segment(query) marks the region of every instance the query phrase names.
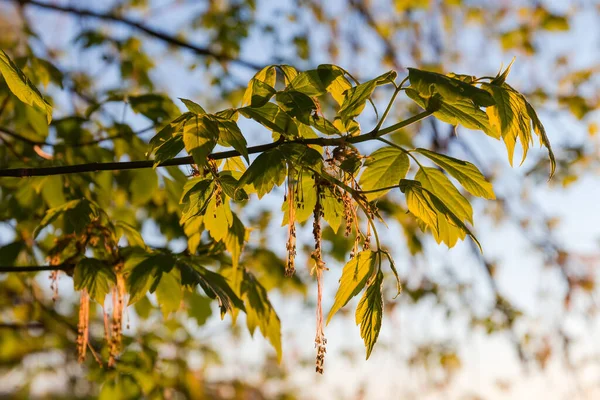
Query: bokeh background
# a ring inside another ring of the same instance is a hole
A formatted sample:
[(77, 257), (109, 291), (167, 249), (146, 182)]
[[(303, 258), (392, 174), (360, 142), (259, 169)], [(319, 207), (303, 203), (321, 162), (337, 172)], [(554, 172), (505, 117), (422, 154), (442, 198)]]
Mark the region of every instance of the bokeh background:
[[(484, 247), (482, 256), (468, 240), (449, 250), (421, 232), (389, 196), (387, 213), (391, 222), (383, 235), (385, 244), (393, 249), (405, 292), (393, 301), (394, 287), (387, 287), (383, 330), (370, 360), (364, 361), (364, 350), (350, 304), (348, 313), (337, 318), (326, 328), (328, 347), (324, 376), (314, 374), (314, 337), (315, 281), (309, 276), (310, 226), (301, 227), (298, 279), (282, 280), (286, 228), (280, 226), (282, 191), (252, 203), (242, 211), (243, 221), (254, 229), (249, 250), (267, 247), (270, 252), (255, 251), (246, 261), (267, 288), (282, 323), (283, 361), (278, 365), (272, 347), (259, 335), (248, 335), (241, 315), (235, 327), (228, 316), (221, 322), (216, 308), (200, 297), (188, 300), (178, 313), (164, 319), (152, 297), (128, 310), (126, 335), (144, 341), (148, 355), (130, 380), (118, 379), (76, 361), (74, 336), (60, 321), (76, 321), (77, 299), (68, 276), (59, 278), (59, 299), (54, 303), (47, 271), (24, 279), (7, 274), (0, 276), (0, 396), (23, 398), (130, 398), (142, 380), (160, 386), (164, 398), (218, 398), (381, 399), (385, 398), (446, 399), (592, 399), (600, 397), (600, 354), (598, 314), (599, 217), (600, 180), (598, 174), (599, 139), (600, 3), (595, 0), (373, 0), (369, 1), (261, 0), (215, 0), (23, 1), (1, 0), (0, 5), (0, 47), (18, 57), (50, 61), (56, 68), (32, 60), (25, 70), (55, 103), (55, 120), (84, 114), (111, 94), (165, 93), (183, 111), (179, 98), (190, 98), (211, 111), (239, 105), (245, 84), (256, 71), (255, 66), (289, 64), (305, 70), (326, 62), (341, 65), (362, 82), (393, 68), (404, 78), (409, 67), (490, 77), (516, 57), (509, 81), (534, 104), (554, 146), (558, 163), (556, 176), (549, 181), (546, 151), (535, 149), (522, 166), (509, 167), (504, 145), (480, 134), (429, 119), (394, 136), (395, 141), (431, 148), (475, 163), (494, 183), (497, 201), (475, 202), (475, 232)], [(113, 187), (111, 211), (140, 228), (147, 245), (181, 251), (187, 243), (163, 209), (165, 189), (157, 169), (144, 199), (136, 199), (126, 190)], [(148, 119), (119, 102), (105, 104), (79, 132), (94, 138), (108, 137), (126, 124), (132, 135), (96, 144), (115, 160), (143, 159), (154, 130)], [(0, 115), (1, 168), (19, 165), (16, 153), (35, 158), (33, 150), (2, 132), (2, 127), (53, 143), (61, 133), (56, 120), (46, 132), (23, 124), (6, 112)], [(0, 263), (40, 264), (35, 252), (15, 251), (14, 244), (23, 239), (18, 220), (9, 208), (0, 211)], [(325, 310), (331, 305), (341, 270), (352, 242), (328, 232), (323, 233), (326, 241)], [(271, 138), (260, 126), (247, 122), (240, 125), (251, 146)], [(398, 102), (389, 118), (403, 119), (418, 110), (406, 97)], [(17, 200), (24, 211), (33, 204), (25, 182)], [(367, 111), (360, 121), (365, 130), (373, 126), (374, 114)], [(384, 106), (391, 92), (376, 91), (375, 104)], [(101, 317), (98, 310), (91, 334), (102, 336)], [(165, 34), (166, 39), (144, 32), (140, 25)], [(44, 152), (55, 155), (53, 146), (40, 146)]]

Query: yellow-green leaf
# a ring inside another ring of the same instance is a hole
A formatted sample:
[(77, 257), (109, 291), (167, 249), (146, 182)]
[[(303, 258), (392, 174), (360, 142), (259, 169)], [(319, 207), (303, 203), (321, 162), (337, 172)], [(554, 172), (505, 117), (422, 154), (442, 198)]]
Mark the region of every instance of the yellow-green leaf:
[(4, 51), (0, 49), (0, 72), (3, 76), (10, 90), (18, 99), (24, 103), (41, 110), (46, 114), (47, 123), (49, 124), (52, 120), (52, 106), (45, 100), (37, 89), (25, 75), (13, 62)]
[(383, 312), (383, 297), (382, 293), (383, 273), (379, 270), (375, 279), (370, 284), (365, 291), (356, 309), (355, 318), (356, 324), (360, 326), (360, 333), (366, 348), (366, 359), (368, 359), (377, 340), (381, 327)]
[(476, 166), (471, 163), (421, 148), (415, 150), (425, 156), (442, 168), (453, 177), (458, 180), (465, 189), (474, 196), (482, 197), (488, 199), (495, 199), (493, 188), (491, 183), (487, 181), (483, 175)]
[(421, 182), (422, 186), (440, 198), (453, 213), (462, 220), (473, 224), (473, 210), (471, 205), (467, 199), (466, 199), (443, 173), (435, 168), (421, 167), (415, 176), (415, 180)]
[[(397, 185), (399, 181), (405, 177), (409, 167), (409, 160), (406, 153), (394, 147), (388, 146), (377, 150), (370, 155), (365, 164), (365, 169), (360, 178), (360, 186), (363, 191), (368, 191)], [(387, 194), (388, 190), (365, 194), (369, 201)]]
[(344, 266), (342, 271), (342, 275), (339, 281), (340, 284), (335, 296), (334, 304), (328, 314), (327, 325), (335, 313), (347, 304), (349, 300), (358, 294), (364, 287), (367, 281), (374, 271), (376, 262), (377, 253), (370, 250), (366, 250), (361, 252), (357, 255)]

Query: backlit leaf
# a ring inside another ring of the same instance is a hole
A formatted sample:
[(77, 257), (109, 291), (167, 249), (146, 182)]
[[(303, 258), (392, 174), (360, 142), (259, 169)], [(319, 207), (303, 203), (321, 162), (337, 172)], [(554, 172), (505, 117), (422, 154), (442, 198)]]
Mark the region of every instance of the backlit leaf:
[(366, 348), (366, 359), (368, 359), (377, 340), (381, 327), (383, 312), (383, 296), (382, 292), (383, 276), (382, 272), (378, 271), (375, 279), (370, 284), (365, 291), (356, 309), (355, 318), (356, 324), (360, 326), (360, 333)]
[(461, 80), (437, 73), (433, 72), (420, 70), (412, 68), (408, 68), (409, 72), (409, 78), (412, 88), (425, 98), (433, 97), (435, 94), (439, 94), (444, 102), (451, 103), (466, 99), (472, 101), (475, 105), (486, 107), (491, 106), (495, 104), (494, 98), (488, 92)]
[(354, 258), (347, 262), (343, 268), (339, 287), (336, 293), (334, 302), (327, 318), (327, 325), (335, 313), (347, 304), (349, 300), (358, 294), (364, 287), (367, 281), (373, 274), (376, 264), (377, 253), (369, 250), (364, 250), (356, 255)]
[(482, 197), (488, 199), (495, 199), (495, 195), (491, 183), (487, 181), (483, 175), (476, 166), (471, 163), (421, 148), (415, 150), (425, 156), (442, 168), (453, 177), (458, 180), (465, 189), (474, 196)]
[(105, 297), (116, 282), (116, 276), (113, 270), (105, 263), (97, 259), (91, 258), (84, 258), (76, 264), (73, 277), (74, 287), (78, 291), (86, 289), (91, 298), (103, 306)]
[[(409, 160), (406, 153), (394, 147), (388, 146), (379, 149), (372, 153), (368, 158), (365, 164), (365, 168), (360, 178), (360, 186), (363, 191), (367, 191), (397, 185), (399, 181), (405, 177), (409, 167)], [(368, 200), (372, 200), (386, 194), (388, 190), (365, 194)]]
[(241, 289), (246, 309), (246, 319), (248, 329), (252, 336), (257, 326), (264, 337), (267, 338), (276, 351), (278, 361), (281, 361), (282, 352), (281, 343), (281, 333), (280, 320), (267, 296), (267, 292), (251, 273), (244, 271), (244, 276)]
[(37, 89), (25, 75), (13, 62), (4, 51), (0, 49), (0, 73), (4, 78), (11, 92), (22, 102), (31, 106), (39, 109), (45, 113), (48, 125), (51, 123), (52, 117), (52, 106), (45, 100)]

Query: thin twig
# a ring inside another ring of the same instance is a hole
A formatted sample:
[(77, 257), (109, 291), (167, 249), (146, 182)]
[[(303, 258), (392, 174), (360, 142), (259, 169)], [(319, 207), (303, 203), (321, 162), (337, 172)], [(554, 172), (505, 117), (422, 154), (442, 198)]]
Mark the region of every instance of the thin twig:
[(191, 51), (198, 55), (211, 57), (219, 61), (227, 61), (233, 63), (252, 69), (260, 69), (262, 66), (243, 60), (234, 58), (225, 54), (216, 52), (204, 47), (190, 43), (179, 38), (154, 29), (139, 22), (129, 18), (109, 13), (102, 13), (86, 9), (68, 6), (61, 6), (56, 4), (46, 3), (34, 0), (2, 0), (5, 2), (10, 2), (22, 5), (35, 7), (86, 17), (117, 23), (128, 26), (171, 45), (183, 48)]

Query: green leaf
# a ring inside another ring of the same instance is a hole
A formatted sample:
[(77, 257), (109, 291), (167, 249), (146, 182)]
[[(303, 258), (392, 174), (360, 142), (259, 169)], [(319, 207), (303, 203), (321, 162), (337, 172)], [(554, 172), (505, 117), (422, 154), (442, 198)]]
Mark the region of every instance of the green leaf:
[(52, 120), (52, 106), (45, 100), (37, 89), (25, 75), (13, 62), (4, 51), (0, 49), (0, 73), (4, 78), (11, 92), (22, 102), (31, 106), (39, 109), (46, 114), (47, 123), (49, 124)]
[(320, 96), (326, 93), (330, 93), (334, 99), (340, 105), (344, 99), (344, 92), (351, 88), (351, 83), (345, 78), (343, 69), (333, 65), (321, 65), (316, 69), (310, 70), (299, 73), (295, 77), (288, 85), (285, 91), (294, 91), (302, 93), (310, 97)]
[(141, 205), (145, 204), (152, 199), (159, 187), (157, 172), (153, 169), (137, 169), (129, 171), (131, 178), (129, 188), (131, 201), (133, 205)]
[[(404, 151), (394, 147), (389, 146), (378, 149), (370, 155), (365, 164), (365, 169), (361, 175), (359, 183), (362, 190), (367, 191), (397, 185), (399, 181), (405, 177), (410, 165), (408, 157)], [(370, 201), (384, 195), (389, 191), (385, 190), (366, 194), (367, 199)]]
[(183, 139), (186, 151), (193, 157), (195, 163), (201, 166), (207, 165), (208, 160), (208, 156), (213, 150), (217, 143), (220, 131), (219, 126), (213, 119), (206, 115), (191, 117), (185, 124), (183, 130)]
[[(479, 130), (496, 139), (500, 139), (500, 133), (490, 127), (489, 119), (485, 111), (482, 110), (471, 101), (466, 99), (459, 99), (450, 104), (443, 101), (439, 101), (439, 109), (432, 114), (440, 120), (455, 126), (460, 124), (469, 129)], [(427, 109), (428, 104), (427, 99), (421, 97), (417, 91), (408, 87), (405, 91), (408, 97), (415, 101), (422, 108)]]
[(438, 243), (443, 241), (451, 248), (459, 239), (463, 240), (468, 234), (478, 246), (481, 251), (481, 245), (469, 229), (459, 217), (440, 199), (435, 194), (423, 187), (420, 182), (416, 181), (403, 179), (400, 184), (400, 189), (405, 193), (407, 204), (409, 211), (431, 229)]
[(175, 263), (175, 259), (171, 255), (159, 253), (149, 256), (141, 261), (132, 269), (127, 278), (126, 284), (129, 295), (130, 293), (129, 306), (144, 298), (149, 290), (153, 292), (159, 284), (163, 274), (171, 271)]
[(223, 276), (217, 273), (211, 271), (199, 265), (194, 260), (180, 260), (178, 267), (181, 272), (181, 283), (189, 288), (200, 285), (207, 296), (212, 299), (217, 299), (221, 312), (222, 319), (227, 311), (232, 312), (234, 307), (245, 311), (245, 306), (241, 299), (237, 296)]
[(300, 92), (292, 90), (287, 90), (285, 91), (278, 92), (275, 98), (283, 110), (291, 116), (296, 118), (301, 122), (309, 126), (312, 113), (318, 108), (312, 98)]
[(159, 94), (145, 94), (137, 96), (128, 96), (127, 100), (135, 113), (140, 113), (149, 119), (155, 122), (160, 122), (172, 120), (176, 116), (180, 114), (180, 110), (169, 97)]
[(169, 138), (158, 147), (155, 151), (154, 164), (154, 168), (159, 164), (174, 158), (185, 148), (182, 135), (178, 135)]
[(95, 204), (86, 199), (81, 199), (77, 200), (73, 200), (54, 208), (49, 209), (40, 223), (34, 232), (34, 239), (39, 234), (41, 230), (52, 223), (61, 216), (64, 216), (65, 228), (63, 233), (81, 233), (93, 219), (99, 217), (99, 211)]
[(78, 291), (86, 289), (90, 297), (103, 306), (105, 297), (108, 293), (112, 285), (116, 284), (116, 276), (114, 272), (108, 265), (97, 259), (91, 258), (84, 258), (76, 264), (73, 277), (74, 287)]
[(353, 87), (346, 92), (346, 96), (337, 115), (341, 118), (342, 123), (346, 124), (350, 120), (360, 115), (364, 108), (367, 100), (368, 100), (377, 86), (393, 83), (397, 75), (395, 71), (390, 71), (378, 77), (354, 87)]
[[(296, 185), (296, 192), (294, 201), (296, 222), (301, 223), (309, 219), (313, 214), (313, 210), (316, 204), (317, 198), (316, 194), (315, 181), (311, 173), (303, 173), (296, 177), (299, 181)], [(289, 208), (288, 203), (290, 200), (287, 196), (281, 207), (283, 214), (283, 218), (281, 226), (287, 225), (289, 220)]]
[(278, 361), (281, 361), (282, 352), (281, 341), (281, 333), (280, 320), (275, 311), (268, 297), (265, 289), (250, 272), (244, 270), (244, 276), (241, 291), (245, 303), (247, 318), (246, 318), (248, 330), (252, 336), (254, 334), (256, 327), (259, 327), (260, 331), (265, 338), (267, 338), (276, 351)]
[(534, 132), (538, 137), (540, 141), (540, 144), (546, 147), (548, 151), (551, 164), (550, 175), (551, 179), (555, 173), (556, 167), (556, 162), (555, 158), (549, 139), (543, 126), (537, 115), (536, 111), (533, 108), (527, 101), (525, 101), (527, 110), (532, 122)]
[(276, 104), (271, 103), (267, 103), (258, 108), (249, 107), (245, 107), (238, 110), (244, 117), (252, 119), (274, 132), (287, 137), (293, 138), (298, 136), (298, 126), (296, 121), (280, 107)]
[(321, 200), (321, 204), (323, 209), (323, 217), (336, 234), (342, 222), (344, 215), (344, 208), (343, 204), (340, 199), (339, 196), (335, 196), (331, 188), (326, 188), (324, 191), (324, 196)]
[(366, 349), (366, 359), (368, 359), (377, 340), (381, 327), (383, 312), (383, 296), (382, 292), (383, 276), (382, 272), (378, 271), (375, 279), (367, 287), (356, 309), (355, 318), (356, 324), (360, 326), (360, 330), (361, 338), (363, 338)]
[(444, 202), (449, 209), (458, 217), (463, 221), (467, 221), (473, 225), (473, 210), (471, 205), (468, 201), (442, 172), (435, 168), (421, 167), (415, 176), (415, 180), (419, 181), (423, 187), (431, 192)]
[(140, 231), (133, 226), (123, 221), (116, 221), (115, 224), (118, 233), (117, 236), (125, 235), (128, 242), (129, 246), (137, 246), (142, 248), (146, 247), (145, 243), (143, 239)]
[(298, 72), (296, 68), (292, 66), (283, 64), (277, 65), (278, 69), (279, 68), (282, 73), (284, 77), (284, 79), (285, 85), (289, 85), (290, 82), (293, 81), (298, 74)]
[(180, 307), (183, 296), (181, 284), (181, 277), (180, 270), (176, 268), (172, 268), (168, 273), (163, 273), (160, 278), (160, 280), (156, 288), (157, 301), (163, 315), (166, 319), (170, 313), (177, 311)]
[(206, 114), (206, 112), (201, 106), (194, 102), (190, 100), (183, 98), (179, 98), (184, 104), (189, 111), (194, 114), (201, 115)]
[(198, 326), (204, 325), (208, 319), (212, 314), (212, 310), (210, 306), (211, 300), (206, 297), (201, 295), (194, 291), (195, 292), (187, 292), (184, 296), (188, 311), (188, 316), (196, 320)]
[(219, 134), (219, 142), (227, 146), (231, 146), (241, 154), (248, 163), (249, 161), (249, 156), (247, 146), (247, 142), (237, 124), (234, 120), (220, 118), (211, 116), (210, 118), (218, 124)]
[(277, 149), (271, 149), (260, 154), (243, 174), (239, 181), (240, 188), (248, 184), (253, 185), (257, 192), (259, 199), (272, 190), (273, 186), (278, 186), (282, 184), (286, 176), (287, 167), (285, 158), (283, 153)]
[(199, 177), (188, 181), (184, 186), (180, 203), (184, 205), (182, 215), (180, 220), (180, 224), (184, 224), (188, 220), (193, 217), (199, 215), (203, 215), (212, 197), (215, 190), (215, 184), (213, 180)]
[(269, 101), (269, 100), (276, 92), (274, 88), (276, 80), (276, 72), (274, 66), (268, 66), (256, 73), (250, 81), (242, 99), (242, 106), (260, 107)]
[(310, 120), (310, 125), (322, 133), (329, 135), (342, 135), (342, 134), (335, 125), (325, 118), (315, 113), (311, 115)]
[(340, 284), (335, 296), (334, 304), (328, 314), (327, 325), (335, 313), (347, 304), (349, 300), (358, 294), (364, 287), (367, 281), (373, 274), (375, 267), (377, 254), (370, 250), (364, 250), (358, 254), (343, 267), (342, 275), (339, 281)]
[(239, 186), (239, 181), (229, 174), (222, 172), (219, 175), (218, 181), (225, 194), (236, 202), (240, 202), (248, 200), (248, 195), (244, 189)]
[(476, 166), (471, 163), (434, 152), (425, 149), (419, 148), (415, 151), (425, 156), (442, 168), (453, 177), (470, 193), (475, 196), (482, 197), (488, 199), (495, 199), (495, 195), (491, 183), (487, 181), (483, 175)]
[(477, 106), (487, 107), (495, 104), (494, 98), (487, 92), (477, 87), (458, 79), (434, 72), (425, 71), (412, 68), (408, 68), (411, 87), (416, 90), (419, 94), (425, 98), (433, 97), (435, 94), (439, 94), (444, 102), (451, 104), (461, 100), (470, 100)]
[(213, 196), (209, 203), (208, 203), (206, 211), (204, 215), (204, 224), (206, 229), (210, 234), (211, 237), (216, 241), (220, 241), (225, 238), (230, 227), (233, 222), (233, 216), (228, 201), (223, 202), (222, 200), (220, 205), (217, 205), (217, 196)]
[(42, 188), (41, 193), (44, 200), (49, 207), (57, 207), (65, 203), (66, 200), (63, 189), (64, 188), (63, 179), (61, 176), (56, 175), (52, 176), (49, 176), (45, 178)]
[(232, 265), (235, 269), (238, 267), (240, 258), (244, 243), (246, 239), (246, 229), (242, 222), (235, 213), (232, 213), (233, 219), (232, 223), (223, 241), (224, 241), (227, 250), (230, 252), (232, 260)]

